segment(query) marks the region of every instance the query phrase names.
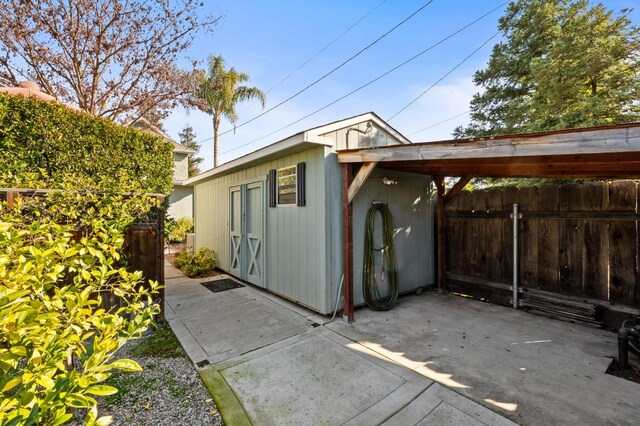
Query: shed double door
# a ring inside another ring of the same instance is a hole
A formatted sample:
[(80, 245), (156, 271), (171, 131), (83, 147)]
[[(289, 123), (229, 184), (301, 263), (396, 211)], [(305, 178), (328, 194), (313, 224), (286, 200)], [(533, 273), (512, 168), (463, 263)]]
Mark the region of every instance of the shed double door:
[(264, 232), (265, 216), (264, 183), (260, 181), (230, 188), (230, 272), (241, 279), (258, 286), (264, 287)]

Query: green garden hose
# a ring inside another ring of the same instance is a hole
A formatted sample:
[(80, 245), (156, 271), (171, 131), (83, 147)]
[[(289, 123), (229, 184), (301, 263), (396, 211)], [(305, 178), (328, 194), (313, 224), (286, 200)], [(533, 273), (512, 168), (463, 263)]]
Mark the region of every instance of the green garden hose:
[[(394, 227), (391, 212), (386, 204), (378, 203), (374, 203), (368, 211), (365, 224), (364, 254), (362, 284), (363, 282), (363, 293), (366, 304), (372, 309), (377, 310), (387, 310), (391, 309), (397, 300), (399, 292), (398, 273), (393, 238)], [(378, 211), (382, 219), (383, 245), (380, 249), (373, 247), (373, 240), (375, 216)], [(375, 275), (374, 251), (380, 251), (382, 255), (382, 271), (380, 275), (380, 283)], [(381, 282), (387, 279), (388, 285), (388, 294), (382, 297), (380, 289)]]

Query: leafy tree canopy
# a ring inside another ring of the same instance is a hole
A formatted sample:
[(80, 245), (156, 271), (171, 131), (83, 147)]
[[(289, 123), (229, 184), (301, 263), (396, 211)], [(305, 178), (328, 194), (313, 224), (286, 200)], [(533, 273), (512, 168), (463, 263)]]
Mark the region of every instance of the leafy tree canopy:
[(15, 86), (22, 80), (34, 81), (47, 93), (64, 102), (72, 104), (91, 114), (122, 122), (153, 113), (164, 117), (172, 107), (187, 102), (187, 96), (192, 90), (193, 74), (179, 69), (176, 64), (178, 57), (191, 45), (196, 33), (211, 31), (219, 18), (202, 15), (200, 0), (153, 0), (145, 1), (107, 0), (0, 0), (2, 15), (0, 22), (0, 84)]
[(470, 106), (471, 122), (469, 126), (456, 128), (453, 134), (456, 138), (539, 131), (633, 121), (640, 119), (640, 73), (640, 30), (631, 24), (627, 8), (617, 14), (600, 4), (593, 6), (586, 0), (518, 0), (509, 4), (506, 14), (498, 21), (505, 40), (495, 45), (486, 68), (475, 73), (473, 82), (484, 90), (474, 96)]

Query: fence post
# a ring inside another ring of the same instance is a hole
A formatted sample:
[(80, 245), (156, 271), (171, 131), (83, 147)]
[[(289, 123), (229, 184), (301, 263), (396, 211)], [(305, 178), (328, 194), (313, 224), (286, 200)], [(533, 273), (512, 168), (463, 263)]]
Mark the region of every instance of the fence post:
[(6, 192), (6, 197), (7, 205), (9, 209), (13, 209), (15, 202), (16, 198), (18, 198), (20, 194), (16, 191), (8, 190)]
[[(162, 205), (157, 209), (156, 238), (156, 274), (157, 280), (161, 287), (159, 291), (160, 305), (161, 310), (158, 316), (158, 321), (165, 321), (165, 291), (164, 284), (165, 286), (164, 273), (164, 220), (165, 212)], [(160, 202), (164, 204), (164, 197), (158, 197)]]

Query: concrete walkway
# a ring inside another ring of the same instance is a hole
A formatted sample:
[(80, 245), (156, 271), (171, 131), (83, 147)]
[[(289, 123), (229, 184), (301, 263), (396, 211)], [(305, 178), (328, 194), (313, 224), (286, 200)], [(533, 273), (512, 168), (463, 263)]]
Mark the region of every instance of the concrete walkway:
[(466, 425), (507, 425), (513, 423), (485, 407), (457, 393), (382, 353), (346, 337), (345, 333), (322, 325), (326, 319), (250, 286), (214, 294), (201, 285), (202, 279), (189, 280), (167, 263), (166, 272), (166, 317), (190, 358), (200, 369), (200, 374), (213, 396), (226, 424), (233, 426), (247, 424), (272, 425), (414, 425), (439, 424)]

